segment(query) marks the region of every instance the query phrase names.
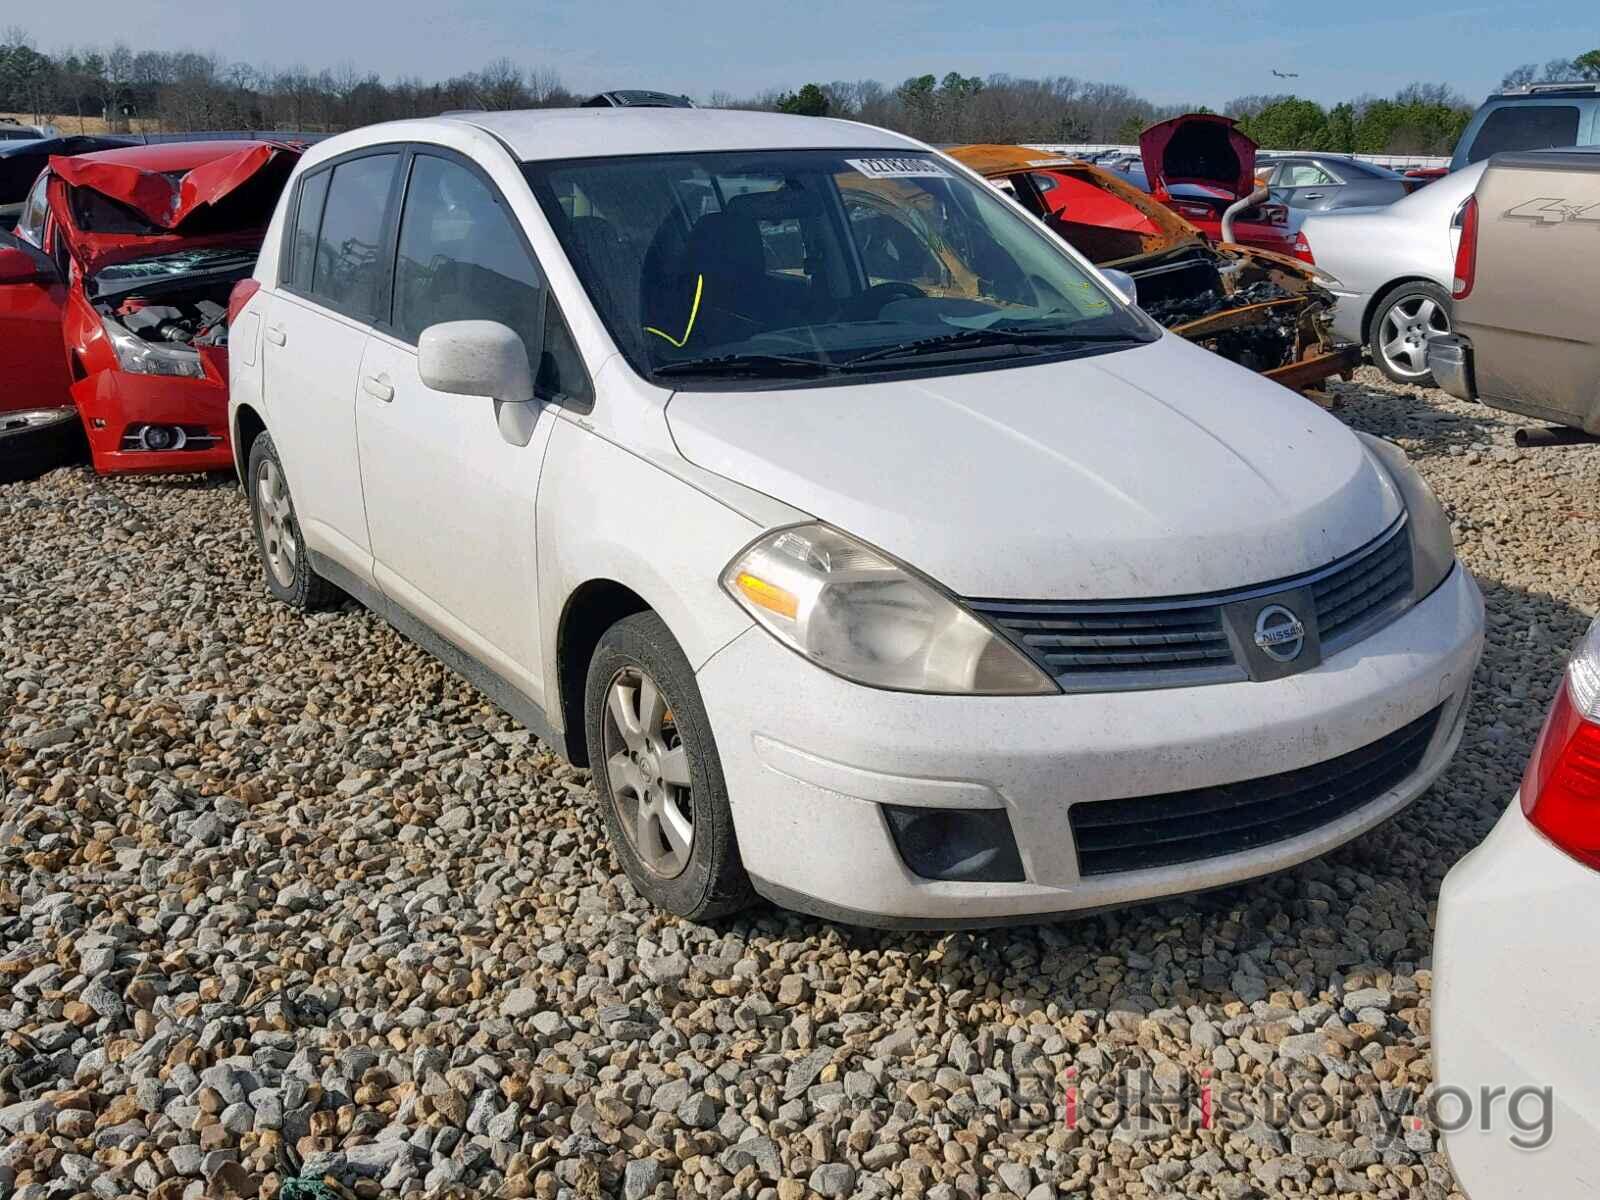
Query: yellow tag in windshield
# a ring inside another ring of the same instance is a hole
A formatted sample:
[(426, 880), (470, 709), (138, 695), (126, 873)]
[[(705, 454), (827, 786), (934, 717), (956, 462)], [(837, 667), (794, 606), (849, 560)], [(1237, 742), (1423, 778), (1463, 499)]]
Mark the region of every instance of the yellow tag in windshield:
[(675, 338), (671, 335), (655, 327), (646, 327), (645, 331), (656, 335), (666, 340), (676, 348), (683, 348), (691, 336), (698, 314), (703, 292), (703, 273), (697, 277), (697, 284), (693, 301), (687, 324), (681, 339)]

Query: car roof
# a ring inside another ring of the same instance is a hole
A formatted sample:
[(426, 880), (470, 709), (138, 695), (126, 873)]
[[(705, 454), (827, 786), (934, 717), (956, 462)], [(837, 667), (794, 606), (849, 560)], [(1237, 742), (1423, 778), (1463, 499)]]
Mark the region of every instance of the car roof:
[(204, 141), (163, 143), (148, 145), (135, 145), (74, 156), (96, 162), (116, 163), (147, 171), (162, 173), (186, 171), (216, 159), (248, 150), (252, 145), (263, 144), (240, 140), (210, 140)]
[(893, 132), (854, 122), (783, 114), (686, 108), (594, 107), (455, 114), (438, 120), (472, 125), (493, 135), (520, 161), (660, 153), (774, 149), (922, 149), (922, 144)]

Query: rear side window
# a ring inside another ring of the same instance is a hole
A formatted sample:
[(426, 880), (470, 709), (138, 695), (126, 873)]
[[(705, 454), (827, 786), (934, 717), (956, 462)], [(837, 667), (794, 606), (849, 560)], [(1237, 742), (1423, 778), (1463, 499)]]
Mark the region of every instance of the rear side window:
[(331, 172), (325, 170), (305, 178), (301, 184), (295, 225), (292, 237), (288, 281), (291, 286), (304, 291), (310, 291), (316, 254), (317, 239)]
[(1521, 104), (1504, 105), (1490, 112), (1476, 135), (1468, 154), (1468, 163), (1476, 163), (1498, 152), (1542, 149), (1577, 145), (1580, 109), (1571, 105)]
[(337, 309), (362, 317), (376, 317), (384, 272), (381, 253), (386, 212), (398, 154), (378, 154), (346, 161), (333, 168), (323, 211), (310, 290), (319, 299)]

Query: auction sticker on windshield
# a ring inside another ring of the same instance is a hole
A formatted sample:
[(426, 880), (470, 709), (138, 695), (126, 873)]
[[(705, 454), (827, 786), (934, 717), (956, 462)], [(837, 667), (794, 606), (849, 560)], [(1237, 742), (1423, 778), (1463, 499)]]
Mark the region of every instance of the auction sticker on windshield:
[(931, 159), (896, 157), (875, 157), (871, 158), (846, 160), (847, 164), (860, 174), (873, 178), (948, 178), (950, 174)]

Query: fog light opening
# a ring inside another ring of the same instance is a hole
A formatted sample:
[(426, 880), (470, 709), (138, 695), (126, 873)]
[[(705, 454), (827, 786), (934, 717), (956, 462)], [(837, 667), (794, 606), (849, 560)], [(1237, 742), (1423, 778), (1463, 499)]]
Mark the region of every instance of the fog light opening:
[(1026, 878), (1007, 814), (1003, 809), (948, 809), (884, 805), (884, 812), (898, 851), (913, 874), (925, 879), (965, 882), (1022, 882)]
[(143, 427), (139, 435), (139, 445), (147, 451), (160, 452), (182, 449), (187, 439), (183, 427), (155, 424), (148, 424)]

